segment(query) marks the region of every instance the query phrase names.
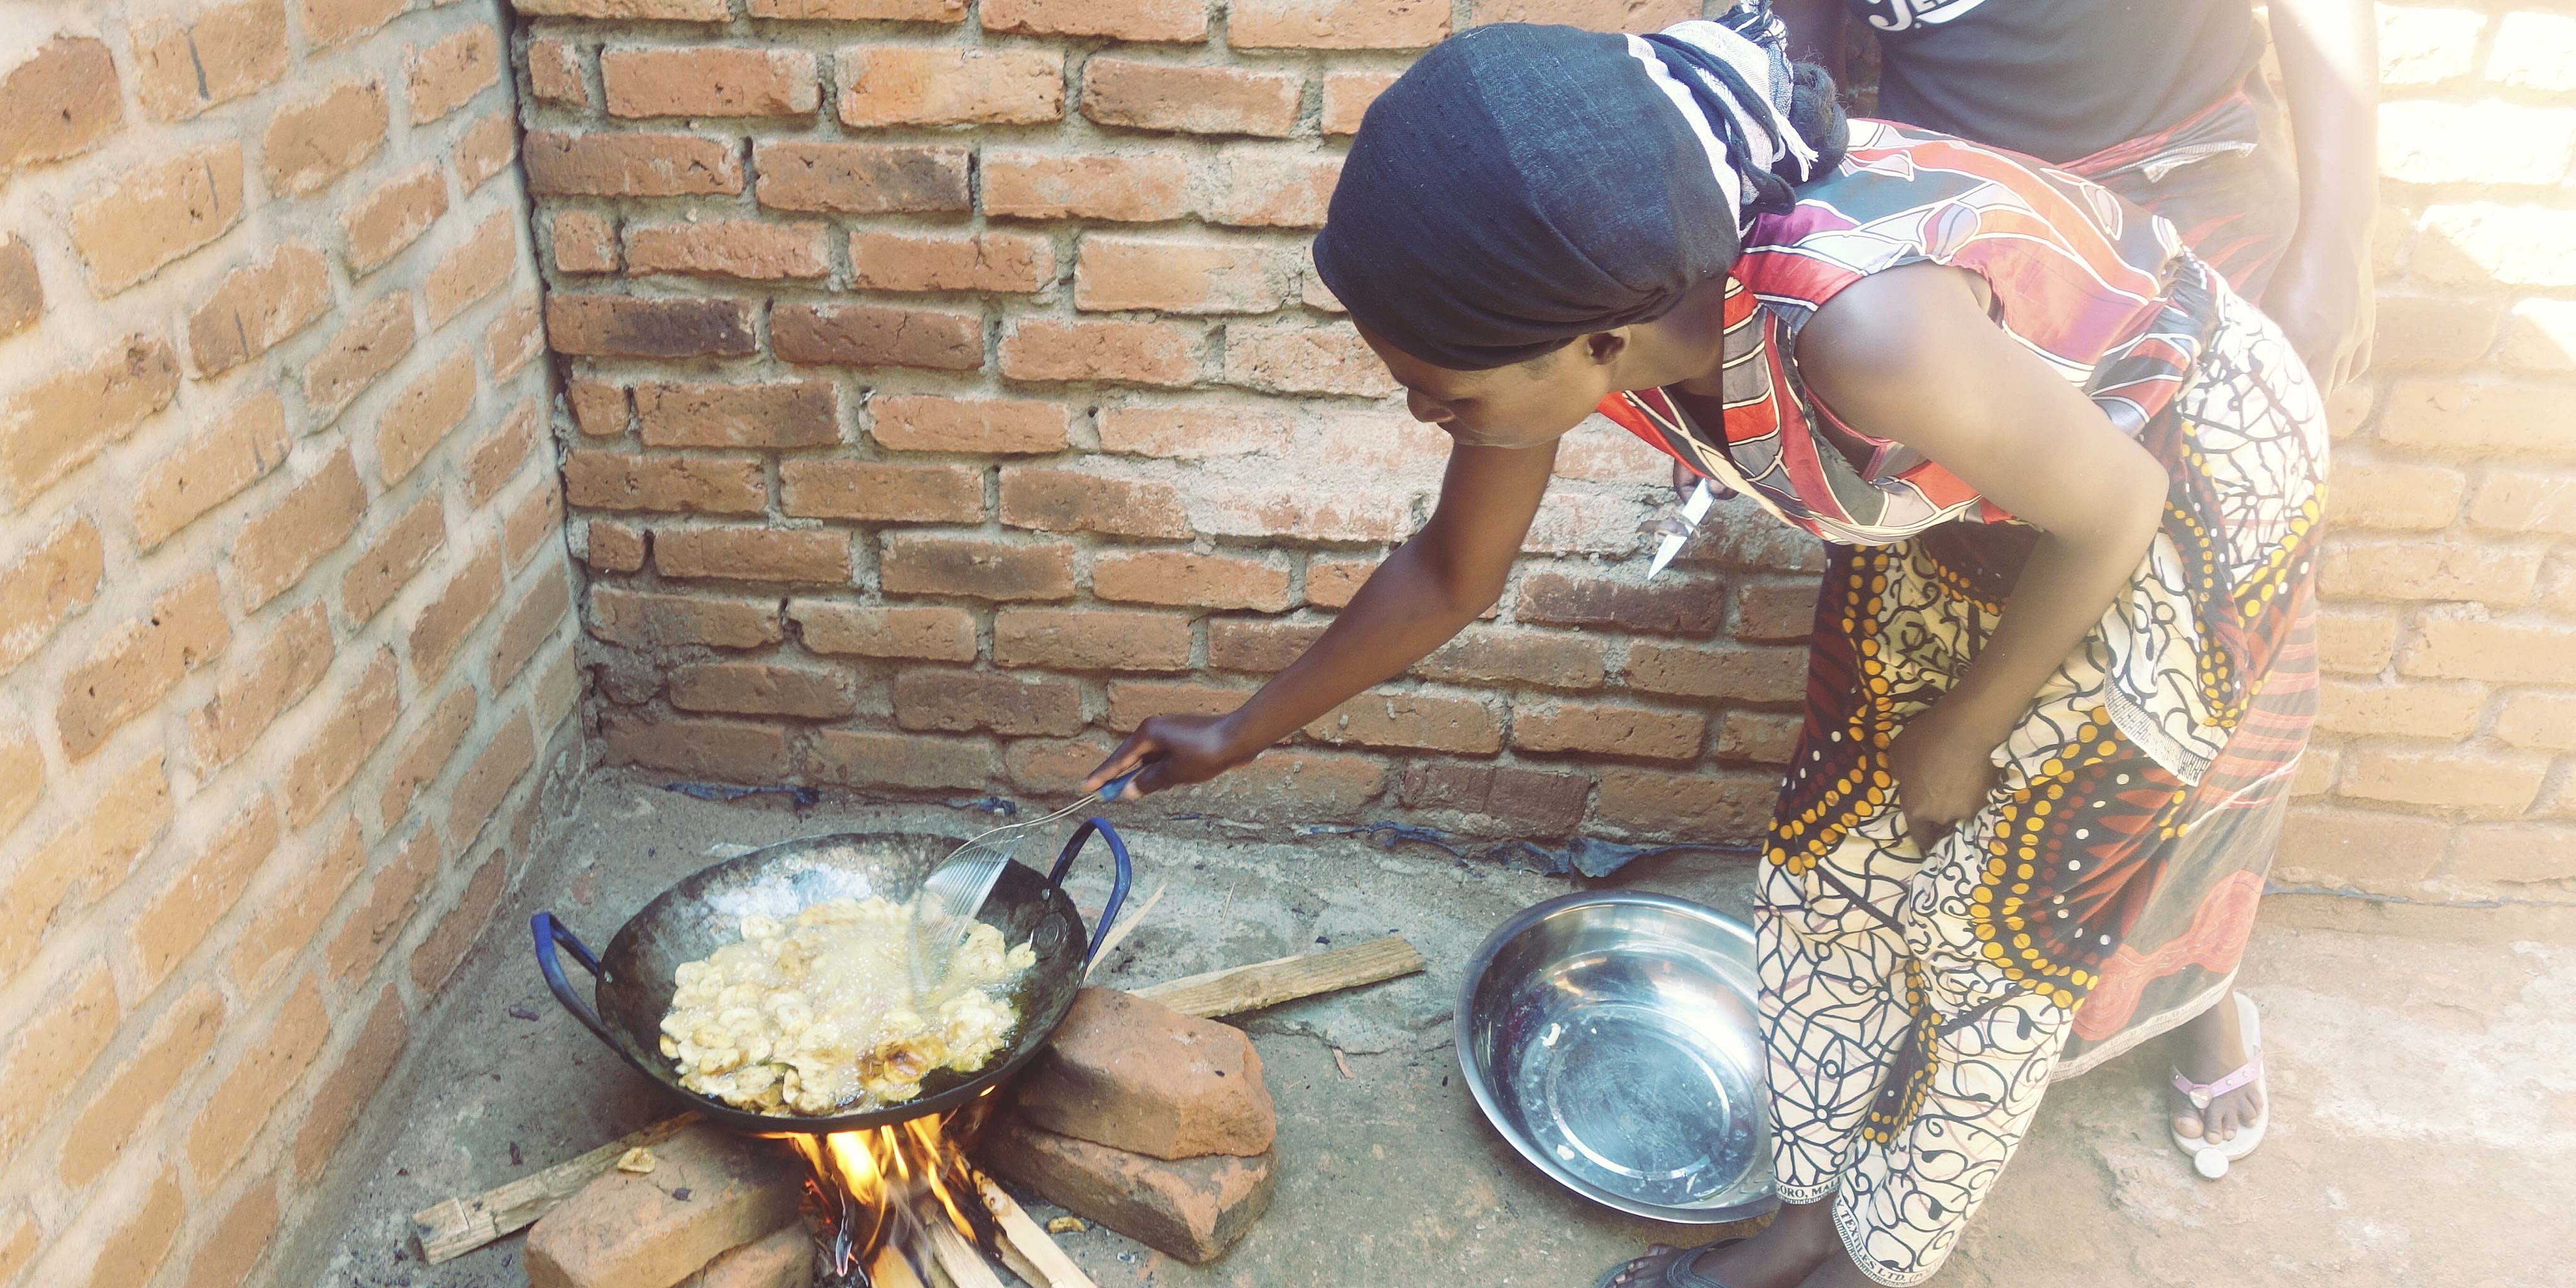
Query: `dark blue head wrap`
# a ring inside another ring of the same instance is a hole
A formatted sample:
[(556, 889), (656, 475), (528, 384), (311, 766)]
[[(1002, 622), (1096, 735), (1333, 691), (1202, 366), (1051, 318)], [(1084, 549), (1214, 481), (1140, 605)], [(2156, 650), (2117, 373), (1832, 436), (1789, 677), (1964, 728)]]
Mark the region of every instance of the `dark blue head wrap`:
[(1459, 371), (1499, 367), (1547, 353), (1581, 334), (1654, 318), (1737, 259), (1747, 208), (1785, 204), (1788, 182), (1812, 169), (1816, 155), (1787, 123), (1791, 82), (1766, 5), (1742, 10), (1775, 39), (1746, 44), (1736, 23), (1693, 23), (1647, 38), (1518, 23), (1478, 27), (1433, 47), (1371, 106), (1348, 155), (1313, 253), (1321, 278), (1360, 324), (1414, 358)]

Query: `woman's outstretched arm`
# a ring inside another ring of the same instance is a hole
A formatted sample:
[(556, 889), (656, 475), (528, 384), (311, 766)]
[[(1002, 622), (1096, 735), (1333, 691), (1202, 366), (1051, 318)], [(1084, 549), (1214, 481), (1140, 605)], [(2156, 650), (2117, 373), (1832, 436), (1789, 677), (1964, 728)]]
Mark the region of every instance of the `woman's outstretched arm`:
[(1877, 274), (1836, 294), (1808, 324), (1796, 344), (1800, 370), (1812, 392), (1854, 430), (1910, 445), (2041, 533), (1991, 638), (1950, 693), (1908, 725), (1891, 749), (1891, 764), (1910, 823), (1938, 831), (1979, 809), (1993, 778), (1989, 754), (2009, 736), (2050, 676), (2121, 594), (2158, 530), (2168, 485), (2165, 469), (2062, 376), (1988, 320), (1979, 282), (1963, 270), (1921, 263)]
[(1400, 673), (1444, 643), (1496, 602), (1550, 480), (1557, 446), (1553, 442), (1534, 448), (1454, 446), (1432, 519), (1379, 567), (1313, 646), (1235, 711), (1220, 717), (1166, 716), (1147, 719), (1084, 782), (1091, 791), (1139, 764), (1149, 765), (1128, 790), (1131, 794), (1202, 781), (1252, 759), (1260, 751), (1359, 693)]

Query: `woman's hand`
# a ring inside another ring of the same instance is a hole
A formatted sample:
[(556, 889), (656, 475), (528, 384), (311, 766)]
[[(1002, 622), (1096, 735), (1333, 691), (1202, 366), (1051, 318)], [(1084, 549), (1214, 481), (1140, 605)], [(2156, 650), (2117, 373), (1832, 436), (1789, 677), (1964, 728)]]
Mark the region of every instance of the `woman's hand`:
[(2304, 242), (2295, 242), (2265, 292), (2264, 310), (2273, 318), (2309, 370), (2321, 393), (2328, 393), (2364, 373), (2370, 362), (2376, 304), (2366, 252), (2317, 249)]
[(1206, 781), (1253, 758), (1238, 748), (1228, 717), (1169, 715), (1148, 718), (1083, 781), (1084, 790), (1095, 792), (1111, 780), (1141, 765), (1145, 766), (1118, 799), (1132, 800), (1152, 791)]
[(1918, 844), (1925, 848), (1981, 808), (1992, 788), (1997, 772), (1989, 756), (2002, 739), (1947, 710), (1947, 703), (1937, 703), (1910, 722), (1891, 743), (1888, 754), (1900, 804)]

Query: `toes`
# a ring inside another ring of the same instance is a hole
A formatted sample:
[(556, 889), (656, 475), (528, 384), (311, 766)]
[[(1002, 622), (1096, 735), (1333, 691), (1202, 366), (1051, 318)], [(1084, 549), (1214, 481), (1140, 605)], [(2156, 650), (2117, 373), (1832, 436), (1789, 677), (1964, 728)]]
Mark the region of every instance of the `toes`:
[(2177, 1114), (2172, 1119), (2173, 1131), (2187, 1139), (2200, 1139), (2205, 1129), (2202, 1121), (2198, 1116), (2191, 1114)]

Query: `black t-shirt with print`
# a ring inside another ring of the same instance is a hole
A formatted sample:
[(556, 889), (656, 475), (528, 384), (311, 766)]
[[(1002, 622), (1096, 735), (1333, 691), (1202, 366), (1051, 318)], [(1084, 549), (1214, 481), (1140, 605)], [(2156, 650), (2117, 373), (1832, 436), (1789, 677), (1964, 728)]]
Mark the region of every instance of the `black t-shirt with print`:
[(2228, 93), (2244, 80), (2262, 55), (2262, 36), (2252, 19), (2251, 0), (1845, 0), (1848, 9), (1877, 33), (1882, 59), (1878, 115), (2063, 163), (2177, 123)]

